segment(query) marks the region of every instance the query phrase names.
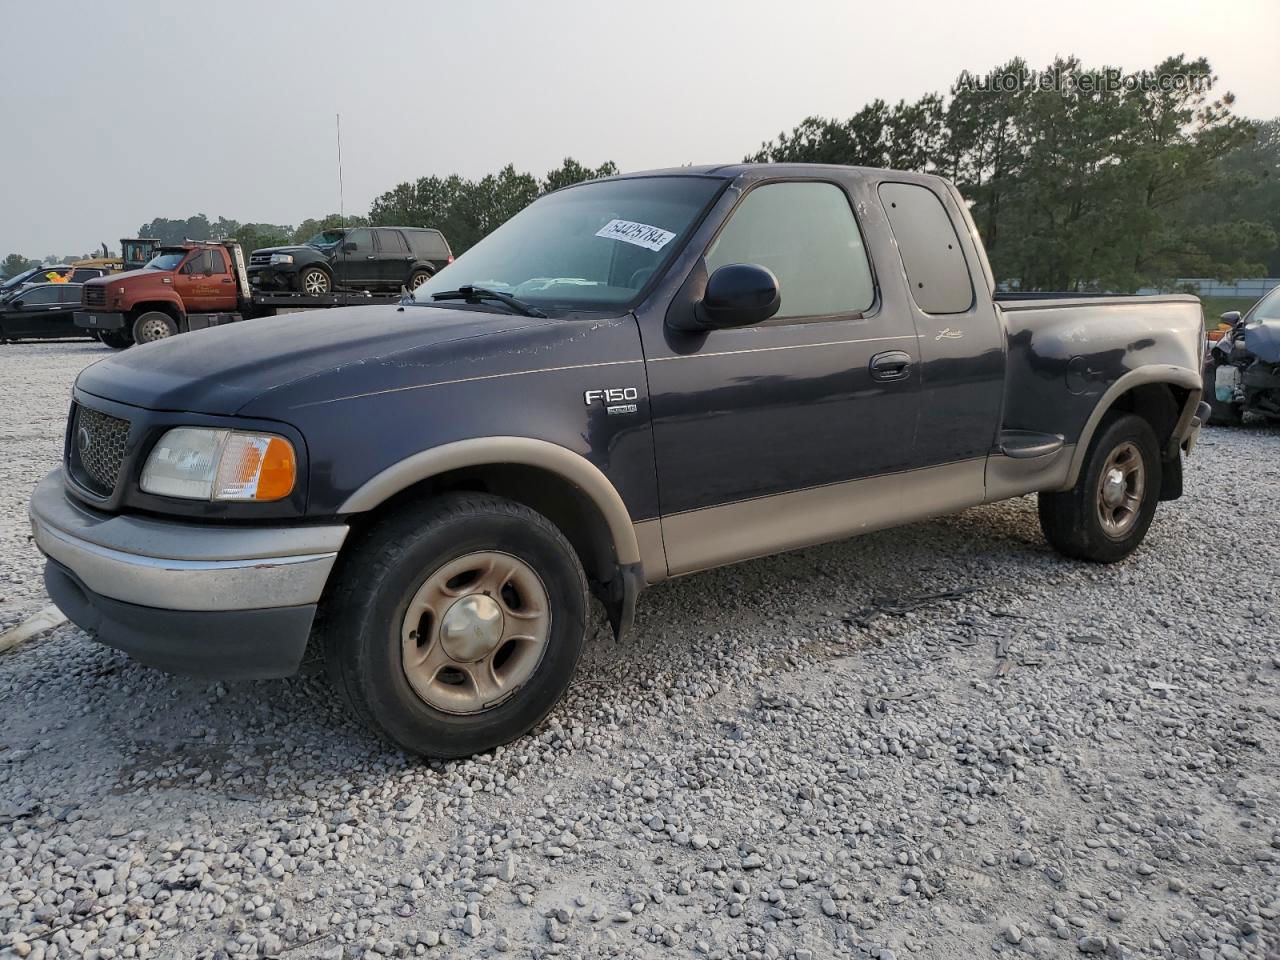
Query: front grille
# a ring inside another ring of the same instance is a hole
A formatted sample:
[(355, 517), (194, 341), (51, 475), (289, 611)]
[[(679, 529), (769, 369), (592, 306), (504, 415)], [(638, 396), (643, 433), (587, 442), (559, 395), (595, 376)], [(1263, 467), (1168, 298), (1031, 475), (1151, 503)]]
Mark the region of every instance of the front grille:
[(271, 254), (255, 254), (250, 255), (250, 266), (266, 266), (270, 265)]
[(70, 445), (70, 464), (75, 478), (98, 494), (106, 496), (114, 491), (124, 458), (130, 425), (128, 420), (117, 418), (77, 404), (74, 408)]
[(82, 288), (82, 305), (88, 307), (101, 307), (105, 306), (106, 300), (106, 289), (105, 285), (97, 284), (85, 284)]

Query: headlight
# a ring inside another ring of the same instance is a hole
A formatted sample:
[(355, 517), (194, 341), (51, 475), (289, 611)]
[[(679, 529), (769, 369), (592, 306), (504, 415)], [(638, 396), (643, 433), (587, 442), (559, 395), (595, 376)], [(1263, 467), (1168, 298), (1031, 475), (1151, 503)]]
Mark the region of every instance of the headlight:
[(287, 496), (293, 491), (296, 480), (296, 459), (291, 443), (282, 436), (205, 428), (181, 427), (168, 430), (153, 449), (144, 466), (140, 486), (147, 493), (191, 499), (223, 501), (274, 501)]
[(269, 262), (272, 265), (287, 264), (292, 264), (294, 261), (293, 255), (277, 253), (271, 255)]

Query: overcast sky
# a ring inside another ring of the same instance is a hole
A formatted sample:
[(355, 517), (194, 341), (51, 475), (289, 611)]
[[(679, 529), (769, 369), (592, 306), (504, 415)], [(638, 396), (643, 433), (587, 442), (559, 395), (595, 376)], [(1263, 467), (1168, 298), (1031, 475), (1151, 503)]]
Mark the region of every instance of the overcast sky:
[(1208, 56), (1242, 114), (1259, 119), (1280, 115), (1280, 2), (1276, 0), (1079, 0), (1054, 4), (1014, 0), (897, 0), (886, 2), (623, 0), (448, 3), (322, 0), (218, 3), (64, 2), (5, 4), (0, 22), (0, 256), (78, 252), (131, 234), (153, 217), (207, 216), (291, 224), (338, 209), (334, 116), (341, 113), (346, 211), (361, 214), (376, 195), (402, 181), (430, 174), (483, 175), (509, 162), (540, 175), (568, 154), (591, 166), (611, 159), (625, 170), (687, 163), (733, 162), (809, 114), (846, 117), (877, 96), (891, 102), (947, 89), (962, 68), (982, 73), (1017, 54), (1040, 66), (1059, 54), (1077, 54), (1089, 65), (1142, 69), (1174, 53)]

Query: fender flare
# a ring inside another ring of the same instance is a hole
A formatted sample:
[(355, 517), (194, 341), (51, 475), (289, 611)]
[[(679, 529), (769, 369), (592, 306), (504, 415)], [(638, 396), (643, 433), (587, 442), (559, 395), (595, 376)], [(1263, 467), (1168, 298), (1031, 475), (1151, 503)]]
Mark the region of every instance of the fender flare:
[(615, 487), (599, 469), (584, 457), (560, 445), (547, 441), (522, 437), (496, 436), (454, 441), (413, 455), (386, 468), (364, 483), (344, 501), (338, 511), (342, 515), (367, 512), (416, 483), (456, 469), (501, 464), (517, 464), (542, 469), (559, 476), (581, 490), (595, 505), (606, 522), (612, 538), (618, 564), (625, 565), (641, 563), (641, 554), (630, 514)]
[(1185, 431), (1198, 405), (1203, 389), (1202, 373), (1173, 365), (1151, 365), (1130, 371), (1119, 378), (1103, 393), (1086, 422), (1075, 445), (1071, 459), (1066, 483), (1060, 490), (1071, 489), (1076, 484), (1092, 439), (1102, 419), (1121, 396), (1138, 387), (1150, 384), (1163, 384), (1187, 390), (1189, 395), (1174, 429), (1174, 436), (1180, 438), (1180, 433)]
[(162, 294), (156, 295), (149, 295), (139, 298), (121, 311), (127, 314), (135, 313), (139, 308), (149, 304), (164, 304), (173, 308), (177, 311), (180, 320), (185, 318), (187, 313), (183, 302), (177, 294), (171, 291), (166, 295)]

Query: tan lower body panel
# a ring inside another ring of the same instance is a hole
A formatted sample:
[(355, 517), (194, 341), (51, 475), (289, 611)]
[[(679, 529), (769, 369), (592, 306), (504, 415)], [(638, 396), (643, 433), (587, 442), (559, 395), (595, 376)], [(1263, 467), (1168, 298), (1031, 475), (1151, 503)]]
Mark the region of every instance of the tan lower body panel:
[(985, 457), (972, 460), (833, 484), (681, 513), (663, 518), (661, 529), (669, 574), (674, 576), (907, 523), (982, 503), (985, 499)]
[(668, 575), (666, 559), (662, 536), (661, 519), (652, 519), (633, 524), (639, 550), (645, 583), (652, 584), (665, 580)]
[(1068, 481), (1076, 446), (1069, 443), (1051, 455), (1022, 459), (993, 454), (987, 461), (986, 474), (986, 502), (993, 502), (1044, 490), (1059, 490), (1070, 487)]

